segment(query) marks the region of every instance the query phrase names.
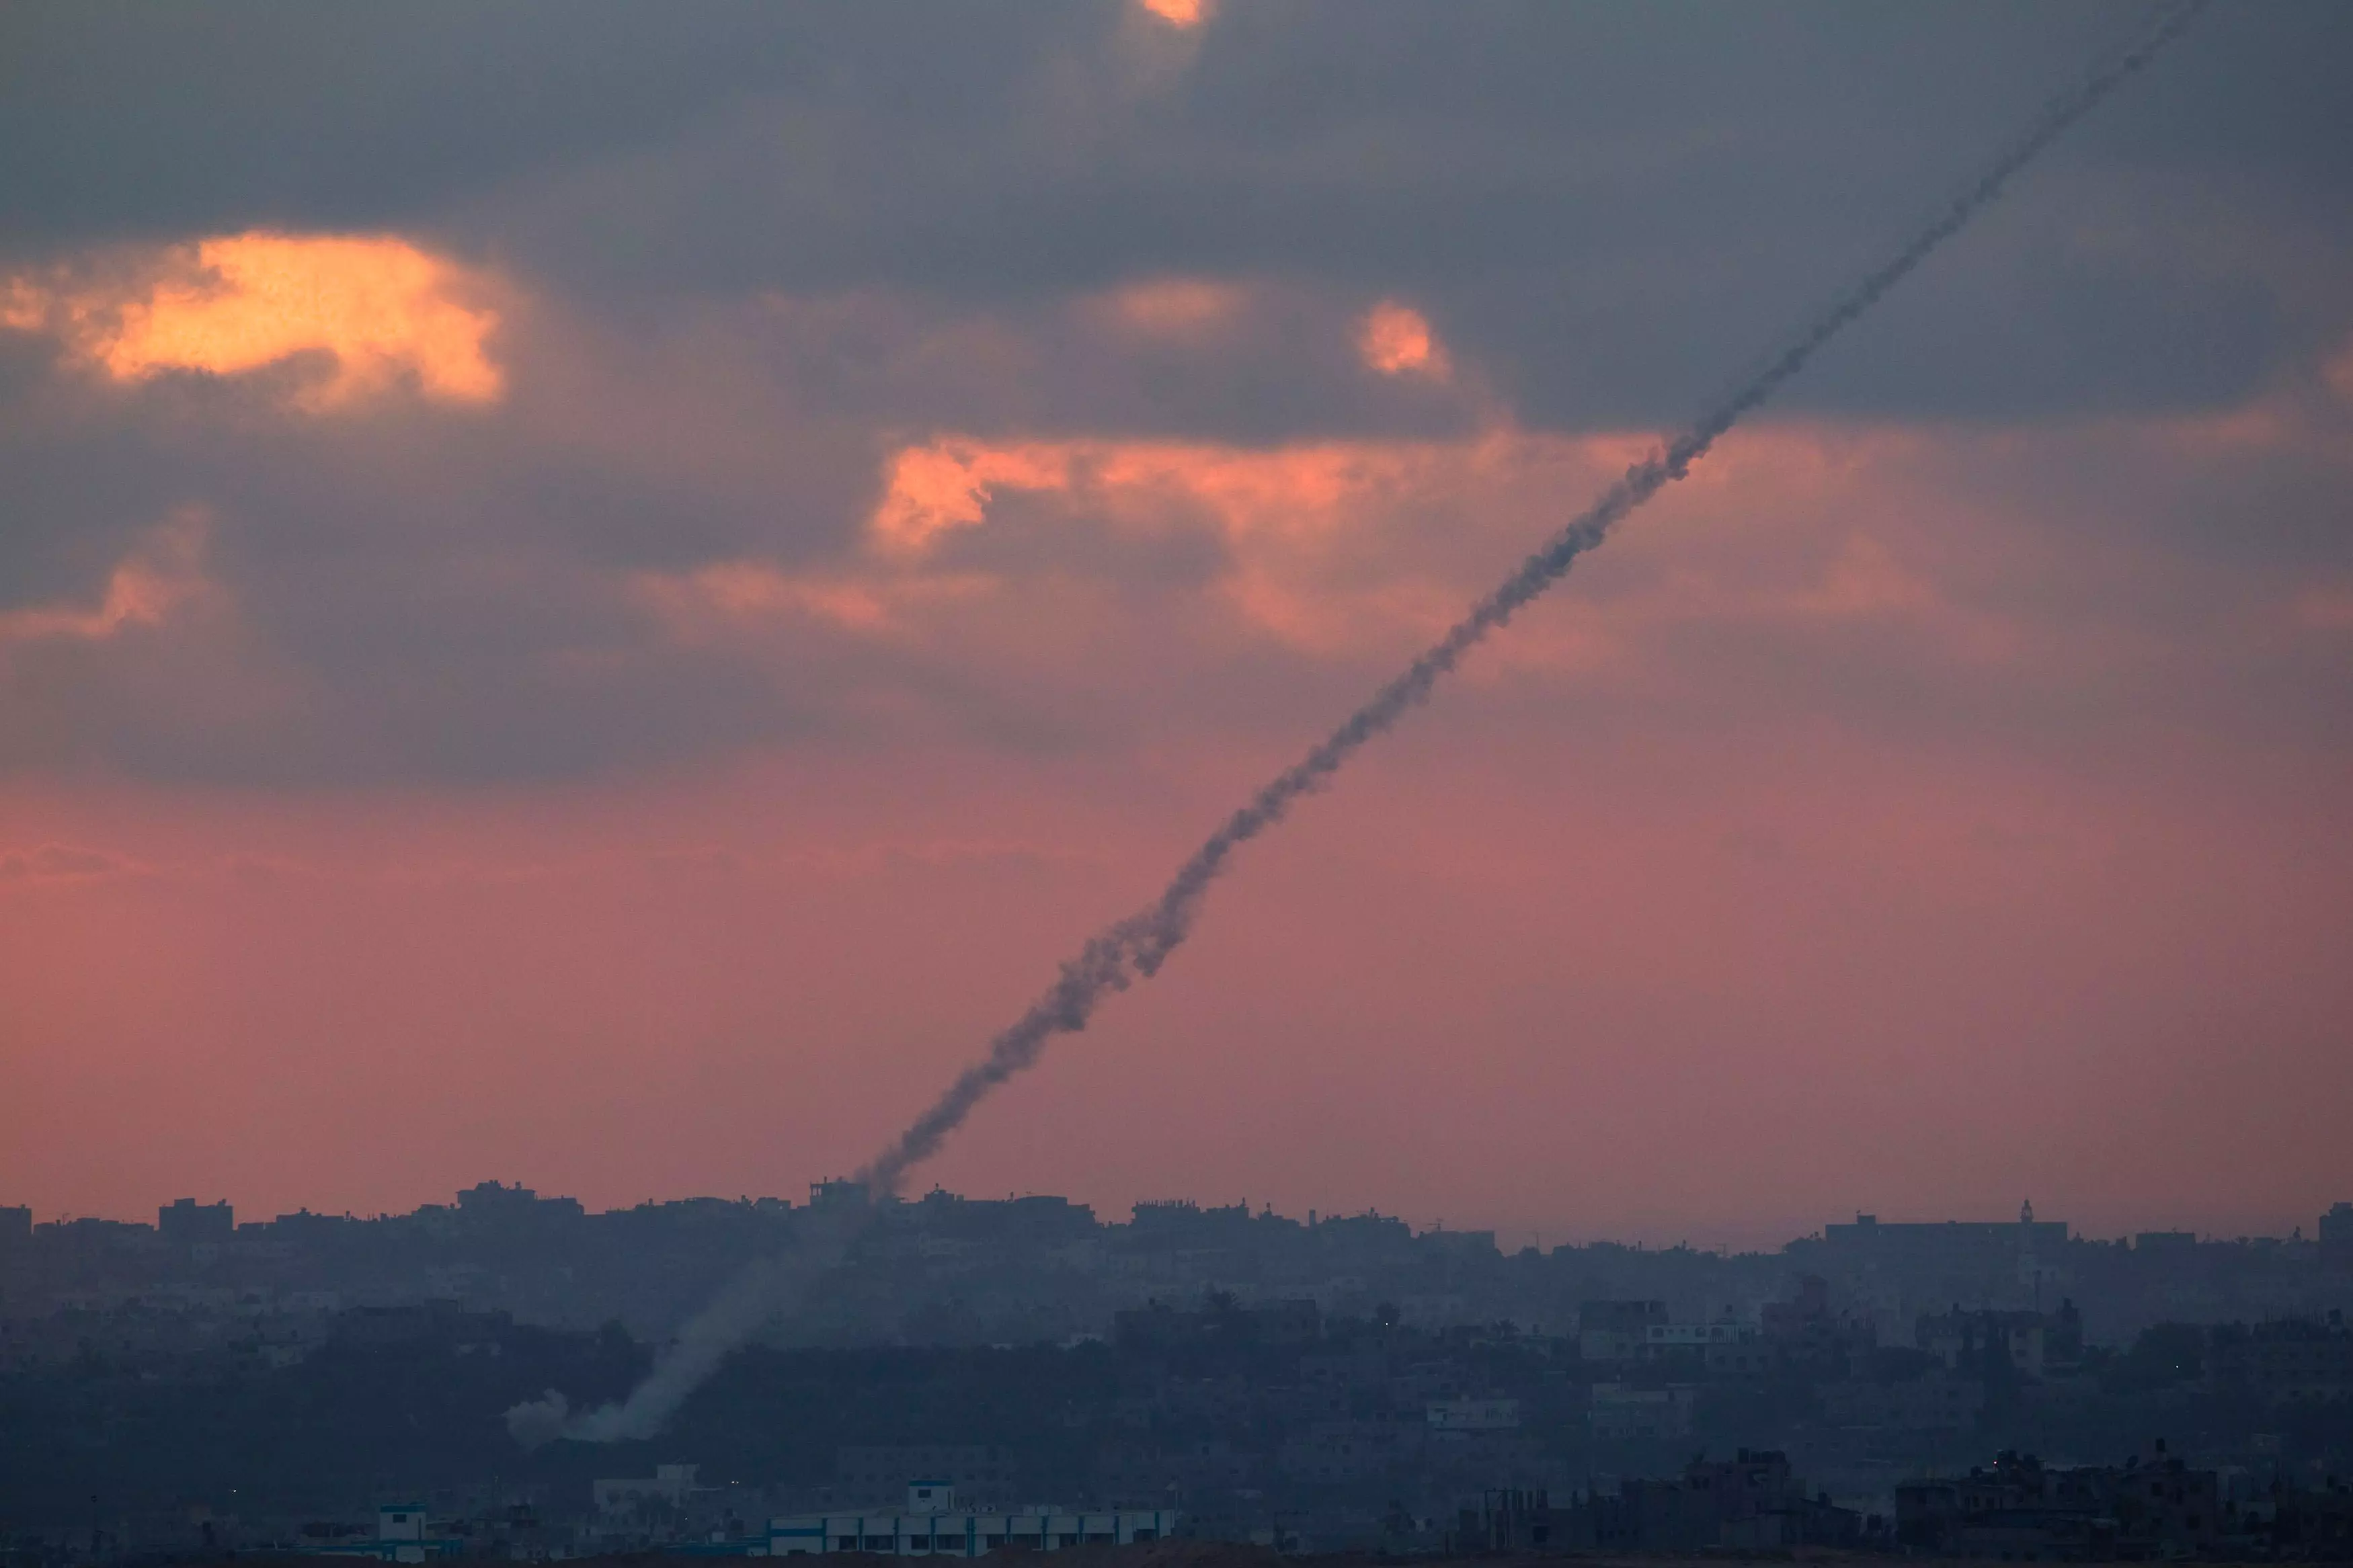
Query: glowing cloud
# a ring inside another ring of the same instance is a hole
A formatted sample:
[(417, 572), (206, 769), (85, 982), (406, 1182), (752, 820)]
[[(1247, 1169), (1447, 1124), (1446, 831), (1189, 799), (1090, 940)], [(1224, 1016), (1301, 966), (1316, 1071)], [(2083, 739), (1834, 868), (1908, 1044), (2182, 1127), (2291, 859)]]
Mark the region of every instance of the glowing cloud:
[(1383, 301), (1374, 307), (1365, 319), (1358, 336), (1358, 347), (1363, 362), (1369, 369), (1385, 375), (1418, 374), (1442, 381), (1450, 378), (1451, 368), (1450, 360), (1426, 318), (1418, 310), (1393, 301)]
[[(934, 553), (946, 534), (987, 530), (997, 489), (1017, 488), (1069, 527), (1145, 537), (1172, 527), (1215, 529), (1224, 568), (1201, 585), (1253, 631), (1318, 659), (1383, 656), (1448, 625), (1493, 545), (1542, 521), (1561, 488), (1605, 480), (1655, 449), (1656, 437), (1636, 431), (1565, 436), (1504, 428), (1459, 441), (1330, 441), (1266, 449), (1194, 442), (1083, 440), (994, 442), (957, 434), (903, 449), (886, 463), (886, 494), (870, 521), (870, 559), (820, 579), (737, 563), (661, 582), (661, 607), (702, 636), (762, 620), (818, 618), (860, 631), (882, 626), (919, 638), (969, 636), (976, 623), (932, 623), (930, 613), (994, 601), (1012, 614), (1042, 586), (1025, 567)], [(1683, 489), (1683, 517), (1715, 520), (1762, 513), (1786, 521), (1777, 556), (1762, 563), (1730, 533), (1715, 535), (1722, 555), (1698, 552), (1689, 537), (1621, 541), (1612, 588), (1569, 621), (1538, 618), (1484, 662), (1488, 672), (1540, 670), (1637, 679), (1686, 626), (1739, 626), (1773, 637), (1837, 636), (1841, 628), (1894, 627), (1936, 656), (1983, 664), (2017, 656), (2017, 633), (2000, 617), (1947, 598), (1908, 538), (1874, 521), (1913, 489), (1934, 447), (1904, 430), (1828, 433), (1811, 426), (1757, 426)], [(1875, 499), (1824, 510), (1824, 494)]]
[(0, 298), (0, 325), (58, 333), (80, 358), (118, 382), (137, 382), (176, 370), (235, 376), (322, 354), (333, 367), (323, 378), (305, 382), (291, 401), (312, 414), (343, 408), (409, 383), (425, 397), (450, 403), (484, 405), (502, 395), (504, 380), (484, 347), (500, 317), (477, 300), (485, 289), (478, 277), (395, 236), (303, 236), (258, 231), (209, 238), (163, 252), (137, 286), (55, 283), (17, 277)]
[(98, 604), (90, 606), (38, 605), (0, 613), (0, 648), (15, 643), (51, 640), (102, 641), (132, 627), (161, 625), (176, 606), (214, 591), (201, 568), (209, 520), (199, 509), (183, 510), (149, 535), (141, 546), (116, 566)]
[(1212, 7), (1212, 0), (1138, 0), (1144, 10), (1163, 22), (1178, 28), (1196, 28), (1206, 21)]
[(904, 448), (892, 461), (884, 496), (871, 521), (874, 540), (884, 552), (903, 555), (919, 553), (944, 531), (978, 524), (984, 520), (987, 500), (997, 489), (1059, 489), (1069, 486), (1068, 449), (1042, 445), (995, 447), (951, 437), (925, 446)]
[(1102, 298), (1102, 303), (1114, 322), (1132, 331), (1152, 336), (1188, 338), (1231, 321), (1247, 301), (1247, 291), (1238, 285), (1208, 279), (1179, 277), (1150, 279), (1124, 286)]
[(1172, 499), (1197, 503), (1236, 540), (1256, 535), (1313, 536), (1336, 526), (1345, 507), (1430, 464), (1440, 453), (1483, 448), (1369, 442), (1334, 443), (1263, 451), (1217, 445), (1157, 441), (1018, 441), (998, 445), (965, 436), (946, 436), (900, 451), (891, 461), (885, 493), (869, 524), (878, 548), (902, 558), (919, 555), (944, 532), (983, 524), (993, 494), (1003, 489), (1068, 494), (1082, 492), (1091, 510), (1113, 521)]

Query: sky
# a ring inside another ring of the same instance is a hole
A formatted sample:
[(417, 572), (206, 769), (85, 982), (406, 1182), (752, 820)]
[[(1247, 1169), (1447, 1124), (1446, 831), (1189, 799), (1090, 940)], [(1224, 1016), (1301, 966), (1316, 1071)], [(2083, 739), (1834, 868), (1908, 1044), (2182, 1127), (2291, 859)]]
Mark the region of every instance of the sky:
[[(611, 1206), (685, 1194), (794, 1194), (862, 1164), (1039, 992), (1087, 933), (1144, 903), (1203, 835), (1628, 465), (1651, 452), (1926, 217), (2052, 94), (2152, 15), (2139, 1), (1446, 5), (1374, 0), (1035, 0), (1023, 5), (803, 4), (143, 7), (92, 0), (0, 16), (0, 1204), (129, 1218), (184, 1194), (272, 1213), (402, 1210), (491, 1177)], [(2286, 1234), (2353, 1190), (2353, 10), (2221, 4), (2001, 201), (1239, 866), (1172, 963), (989, 1102), (914, 1185), (1361, 1211), (1535, 1239), (1771, 1245), (1844, 1216), (2067, 1218), (2086, 1230)]]

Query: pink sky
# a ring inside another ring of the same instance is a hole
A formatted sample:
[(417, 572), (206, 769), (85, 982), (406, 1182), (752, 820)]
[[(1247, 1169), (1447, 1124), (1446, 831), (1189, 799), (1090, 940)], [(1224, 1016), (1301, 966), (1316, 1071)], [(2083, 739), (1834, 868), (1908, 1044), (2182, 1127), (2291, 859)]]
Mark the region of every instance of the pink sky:
[[(277, 226), (58, 246), (0, 275), (11, 439), (52, 466), (0, 497), (38, 525), (0, 590), (0, 1204), (132, 1218), (175, 1196), (227, 1197), (242, 1214), (401, 1210), (491, 1176), (613, 1207), (653, 1197), (786, 1194), (860, 1165), (1037, 994), (1087, 932), (1144, 902), (1201, 836), (1663, 432), (1653, 417), (1540, 418), (1502, 348), (1400, 280), (1167, 265), (983, 304), (903, 286), (702, 288), (632, 310), (420, 229)], [(2156, 1226), (2284, 1234), (2353, 1192), (2352, 563), (2337, 543), (2353, 481), (2353, 340), (2335, 329), (2228, 395), (1962, 416), (1922, 404), (1803, 405), (1746, 426), (1240, 864), (1170, 967), (987, 1104), (915, 1185), (1071, 1194), (1113, 1214), (1155, 1196), (1389, 1214), (1529, 1238), (1773, 1245), (1862, 1208), (1891, 1217), (2057, 1217), (2100, 1235)], [(1122, 94), (1209, 70), (1237, 11), (1169, 2), (1120, 35)], [(1265, 398), (1263, 432), (1160, 410), (1175, 386)], [(2116, 214), (2084, 211), (2071, 255), (2110, 255)], [(518, 206), (551, 222), (586, 197), (559, 180)], [(1603, 316), (1609, 278), (1565, 283)]]
[[(1844, 1212), (2005, 1214), (2021, 1196), (2100, 1231), (2173, 1223), (2224, 1231), (2295, 1223), (2345, 1175), (2332, 1127), (2344, 1108), (2346, 846), (2326, 825), (2337, 798), (2295, 761), (2219, 761), (2158, 742), (2096, 775), (2022, 757), (1880, 748), (1826, 725), (1596, 749), (1466, 702), (1342, 784), (1238, 876), (1172, 970), (992, 1104), (931, 1173), (959, 1191), (1065, 1191), (1109, 1207), (1170, 1192), (1572, 1236), (1764, 1241)], [(617, 1205), (654, 1194), (787, 1192), (859, 1163), (1038, 984), (1047, 958), (1126, 902), (1269, 755), (1025, 766), (946, 747), (882, 758), (776, 759), (638, 786), (445, 800), (400, 795), (325, 801), (108, 790), (8, 803), (44, 843), (107, 846), (121, 868), (25, 875), (0, 896), (0, 967), (26, 1052), (3, 1123), (12, 1185), (52, 1212), (132, 1214), (187, 1188), (254, 1212), (408, 1206), (490, 1174)]]

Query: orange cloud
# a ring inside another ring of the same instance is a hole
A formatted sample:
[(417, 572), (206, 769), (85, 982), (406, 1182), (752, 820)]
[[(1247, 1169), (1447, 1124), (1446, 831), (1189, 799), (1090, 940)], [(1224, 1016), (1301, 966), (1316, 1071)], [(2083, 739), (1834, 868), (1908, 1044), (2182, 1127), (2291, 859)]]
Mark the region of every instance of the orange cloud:
[(0, 613), (0, 645), (57, 639), (97, 641), (111, 638), (130, 627), (159, 626), (180, 605), (215, 592), (202, 568), (202, 556), (208, 531), (208, 519), (199, 509), (186, 509), (155, 531), (112, 571), (99, 603), (86, 607), (65, 605), (38, 605)]
[(1166, 278), (1141, 281), (1120, 288), (1103, 297), (1102, 303), (1115, 322), (1130, 330), (1154, 336), (1189, 337), (1229, 322), (1248, 301), (1247, 290), (1236, 284), (1203, 279)]
[(906, 447), (893, 458), (885, 494), (870, 524), (877, 544), (887, 552), (905, 555), (922, 552), (939, 533), (982, 522), (988, 499), (998, 489), (1059, 489), (1068, 487), (1069, 447), (1042, 443), (998, 447), (959, 437), (946, 437), (926, 446)]
[(1314, 534), (1335, 525), (1346, 504), (1389, 487), (1451, 447), (1412, 443), (1343, 442), (1265, 451), (1208, 444), (1146, 441), (1021, 441), (999, 444), (953, 435), (903, 449), (892, 458), (886, 490), (869, 524), (875, 542), (886, 552), (902, 557), (919, 554), (944, 532), (983, 523), (989, 500), (999, 489), (1084, 494), (1090, 507), (1113, 518), (1134, 516), (1156, 504), (1180, 500), (1200, 506), (1230, 535)]
[(1417, 310), (1394, 301), (1382, 301), (1368, 312), (1360, 330), (1357, 347), (1366, 366), (1384, 375), (1418, 374), (1441, 381), (1448, 379), (1451, 371), (1451, 361), (1426, 318)]
[(1212, 0), (1138, 0), (1143, 9), (1161, 21), (1179, 28), (1196, 28), (1207, 20), (1212, 6)]
[(273, 367), (307, 355), (323, 355), (332, 368), (293, 394), (294, 405), (312, 414), (343, 408), (406, 384), (435, 401), (483, 405), (503, 395), (503, 377), (485, 348), (500, 317), (478, 300), (487, 290), (481, 279), (395, 236), (302, 236), (256, 230), (171, 248), (151, 261), (140, 283), (88, 284), (16, 278), (0, 299), (0, 323), (20, 330), (47, 330), (65, 338), (80, 358), (117, 382), (136, 382), (177, 370), (231, 376)]
[[(990, 442), (955, 435), (903, 449), (891, 459), (884, 495), (869, 521), (882, 592), (901, 599), (909, 583), (932, 580), (926, 557), (945, 533), (985, 526), (992, 499), (1002, 489), (1054, 496), (1081, 524), (1148, 534), (1176, 520), (1211, 525), (1226, 541), (1228, 565), (1215, 590), (1246, 622), (1304, 651), (1330, 654), (1398, 646), (1399, 636), (1431, 636), (1459, 613), (1470, 590), (1427, 557), (1451, 542), (1420, 523), (1450, 498), (1511, 496), (1556, 476), (1581, 485), (1623, 468), (1644, 444), (1620, 436), (1564, 439), (1504, 432), (1466, 442), (1335, 442), (1263, 450), (1206, 443), (1104, 440)], [(957, 579), (965, 594), (1015, 586), (966, 574)]]
[[(1625, 432), (1561, 437), (1505, 429), (1460, 442), (1345, 441), (1262, 450), (1205, 443), (1097, 440), (992, 443), (957, 435), (904, 449), (891, 460), (885, 494), (871, 521), (870, 591), (911, 615), (940, 602), (912, 591), (935, 578), (931, 550), (949, 531), (984, 528), (998, 489), (1048, 496), (1071, 527), (1144, 533), (1205, 523), (1222, 536), (1225, 565), (1208, 590), (1257, 631), (1315, 658), (1393, 656), (1450, 626), (1503, 562), (1558, 522), (1558, 496), (1588, 493), (1651, 449), (1652, 438)], [(1481, 661), (1486, 670), (1597, 671), (1694, 625), (1746, 626), (1760, 635), (1811, 637), (1899, 626), (1951, 657), (1982, 664), (2018, 656), (2017, 628), (1939, 590), (1940, 561), (1916, 558), (1912, 531), (1883, 528), (1872, 498), (1911, 484), (1922, 443), (1903, 430), (1833, 437), (1810, 427), (1762, 426), (1720, 454), (1669, 503), (1686, 517), (1727, 521), (1763, 512), (1787, 521), (1763, 561), (1752, 530), (1716, 533), (1704, 550), (1682, 534), (1636, 529), (1614, 547), (1607, 572), (1619, 581), (1571, 617), (1534, 616)], [(1018, 578), (978, 575), (958, 561), (960, 597), (997, 595), (1015, 603), (1027, 590)], [(738, 597), (739, 611), (815, 607), (807, 585)]]

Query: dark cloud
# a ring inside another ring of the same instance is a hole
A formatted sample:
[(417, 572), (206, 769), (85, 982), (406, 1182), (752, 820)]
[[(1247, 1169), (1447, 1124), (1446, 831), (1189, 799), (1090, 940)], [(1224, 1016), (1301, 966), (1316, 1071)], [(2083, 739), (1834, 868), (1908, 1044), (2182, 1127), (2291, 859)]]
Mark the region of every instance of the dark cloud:
[[(174, 18), (102, 5), (13, 10), (0, 57), (0, 175), (13, 194), (0, 232), (22, 254), (129, 233), (154, 236), (262, 225), (421, 227), (565, 287), (606, 296), (888, 288), (963, 302), (1050, 297), (1158, 271), (1302, 279), (1351, 291), (1416, 289), (1528, 400), (1528, 416), (1576, 423), (1674, 416), (1852, 263), (1909, 222), (2086, 57), (2146, 15), (2146, 4), (1874, 5), (1851, 0), (1757, 8), (1510, 5), (1460, 8), (1368, 0), (1232, 5), (1191, 40), (1154, 26), (1121, 0), (1015, 7), (706, 5), (659, 16), (607, 4), (309, 12), (230, 5)], [(2052, 407), (2197, 405), (2228, 398), (2302, 333), (2342, 331), (2342, 300), (2321, 321), (2283, 321), (2265, 302), (2314, 238), (2265, 232), (2265, 214), (2346, 211), (2353, 118), (2333, 64), (2353, 50), (2353, 13), (2319, 1), (2218, 10), (2191, 42), (2037, 172), (2033, 224), (1988, 230), (1910, 305), (1918, 352), (1855, 353), (1795, 395), (1839, 406), (2042, 416)], [(2226, 190), (2241, 254), (2224, 277), (2160, 237), (2133, 257), (2057, 256), (2070, 209), (2128, 175), (2167, 191)], [(2067, 374), (1947, 374), (1950, 357), (2008, 325), (2020, 344), (2065, 345)], [(1271, 437), (1301, 426), (1302, 410), (1281, 398), (1228, 417)], [(2182, 308), (2205, 354), (2147, 352)]]
[[(1231, 622), (1235, 549), (1198, 494), (1008, 489), (930, 561), (937, 595), (878, 633), (809, 609), (671, 627), (659, 608), (715, 568), (766, 571), (786, 599), (874, 567), (863, 531), (897, 448), (932, 438), (1213, 443), (1244, 453), (1309, 441), (1449, 440), (1505, 418), (1534, 430), (1651, 427), (1684, 417), (1932, 206), (2056, 85), (2147, 14), (2143, 4), (1736, 7), (1235, 0), (1187, 37), (1122, 4), (641, 7), (574, 3), (375, 8), (17, 6), (0, 17), (0, 258), (34, 272), (99, 250), (258, 226), (396, 230), (506, 281), (499, 400), (459, 406), (398, 387), (356, 412), (314, 416), (289, 406), (319, 365), (105, 384), (47, 338), (0, 330), (0, 613), (101, 605), (117, 568), (178, 508), (207, 509), (202, 613), (0, 646), (0, 766), (96, 763), (161, 776), (270, 782), (561, 777), (907, 721), (1039, 748), (1131, 729), (1138, 704), (1166, 700), (1291, 729), (1346, 700), (1378, 651), (1323, 657)], [(2318, 375), (2353, 331), (2340, 260), (2353, 234), (2353, 113), (2337, 74), (2353, 47), (2353, 13), (2333, 3), (2221, 7), (1790, 391), (1789, 410), (1848, 422), (2033, 431), (2331, 400)], [(2346, 573), (2345, 473), (2306, 441), (2213, 452), (2150, 479), (2142, 449), (2094, 437), (2021, 466), (1940, 479), (2136, 563), (2144, 588), (2194, 563), (2232, 604)], [(2042, 723), (2042, 700), (1870, 625), (1790, 648), (1786, 625), (1734, 623), (1667, 639), (1744, 681), (1830, 692), (1880, 722), (1989, 702)], [(1412, 552), (1463, 521), (1443, 497), (1407, 487), (1419, 510), (1313, 568), (1341, 596), (1412, 561), (1402, 594), (1466, 593), (1553, 520), (1530, 501), (1524, 533), (1433, 566)], [(1451, 379), (1369, 373), (1353, 333), (1384, 298), (1426, 312), (1455, 364)], [(2240, 668), (2305, 718), (2335, 697), (2305, 650)], [(2167, 591), (2124, 595), (2147, 636), (2218, 637), (2211, 613)], [(1227, 292), (1157, 317), (1134, 291), (1190, 278)], [(953, 597), (955, 573), (1019, 585), (996, 612)]]
[(489, 12), (456, 0), (429, 0), (397, 11), (301, 9), (243, 2), (167, 15), (102, 0), (83, 8), (12, 7), (0, 23), (0, 172), (13, 194), (0, 232), (18, 247), (256, 226), (411, 226), (468, 193), (653, 143), (747, 93), (823, 94), (854, 90), (937, 116), (979, 113), (1021, 81), (1038, 40), (1102, 17), (1103, 8), (1044, 1), (1001, 18), (945, 4), (892, 16), (849, 0), (777, 9), (751, 0), (705, 0), (683, 13), (658, 16), (614, 0), (534, 0)]

